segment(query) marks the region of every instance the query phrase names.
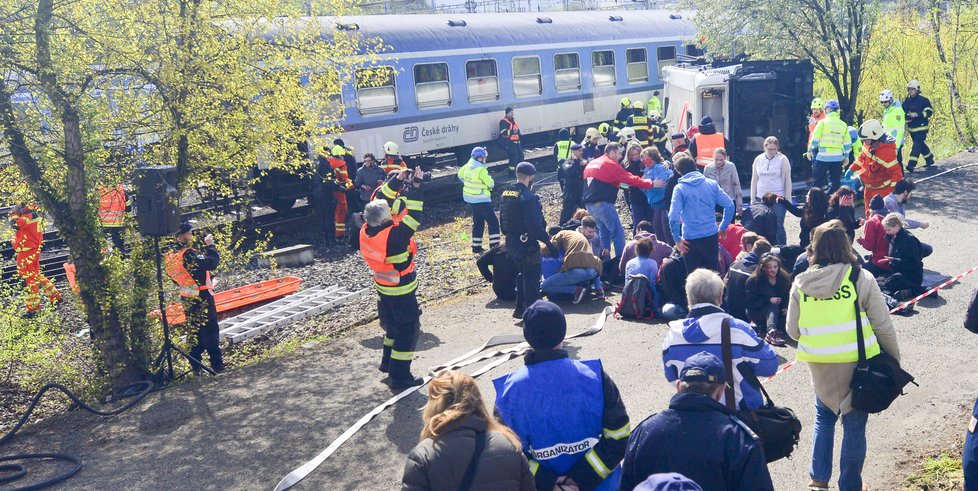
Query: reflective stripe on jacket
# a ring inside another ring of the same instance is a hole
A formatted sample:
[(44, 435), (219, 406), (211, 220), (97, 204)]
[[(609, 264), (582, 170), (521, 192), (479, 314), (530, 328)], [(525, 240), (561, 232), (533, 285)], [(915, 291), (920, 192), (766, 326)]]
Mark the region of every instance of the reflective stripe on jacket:
[(697, 153), (696, 160), (696, 165), (700, 167), (704, 167), (714, 162), (714, 153), (717, 148), (725, 148), (724, 137), (724, 133), (718, 132), (711, 134), (699, 134), (696, 138), (696, 149)]
[(184, 257), (187, 252), (191, 250), (189, 247), (184, 247), (179, 250), (174, 252), (169, 252), (164, 254), (164, 262), (166, 274), (178, 285), (181, 296), (188, 297), (193, 297), (198, 296), (200, 291), (208, 290), (213, 288), (210, 273), (206, 271), (206, 280), (204, 285), (199, 285), (185, 266)]
[(99, 219), (103, 227), (123, 227), (124, 221), (126, 202), (126, 194), (121, 184), (117, 184), (115, 188), (103, 187), (98, 188), (100, 193), (99, 210)]
[[(851, 268), (833, 297), (826, 299), (814, 298), (799, 289), (799, 318), (798, 323), (800, 334), (798, 345), (797, 360), (802, 361), (820, 363), (846, 363), (858, 361), (858, 354), (856, 330), (856, 316), (854, 302), (857, 297), (856, 289), (850, 278)], [(863, 333), (867, 359), (880, 354), (880, 347), (866, 313), (861, 311)]]
[(13, 243), (14, 250), (19, 253), (37, 250), (40, 250), (43, 243), (43, 230), (41, 226), (41, 217), (34, 209), (29, 209), (21, 214), (11, 213), (9, 216), (15, 229), (15, 235)]
[(898, 147), (903, 145), (904, 137), (905, 117), (905, 113), (900, 102), (895, 100), (888, 107), (884, 108), (882, 116), (882, 123), (885, 132), (894, 138)]
[(500, 127), (505, 128), (500, 133), (500, 138), (514, 142), (519, 142), (520, 140), (519, 128), (514, 119), (503, 118), (500, 122)]
[(467, 203), (482, 203), (491, 202), (491, 192), (494, 187), (494, 181), (489, 174), (485, 164), (474, 159), (470, 159), (459, 171), (457, 175), (462, 182), (463, 186), (463, 200)]
[(848, 155), (851, 145), (848, 125), (840, 119), (838, 112), (831, 112), (817, 124), (811, 137), (809, 150), (817, 153), (814, 159), (824, 161), (842, 161)]

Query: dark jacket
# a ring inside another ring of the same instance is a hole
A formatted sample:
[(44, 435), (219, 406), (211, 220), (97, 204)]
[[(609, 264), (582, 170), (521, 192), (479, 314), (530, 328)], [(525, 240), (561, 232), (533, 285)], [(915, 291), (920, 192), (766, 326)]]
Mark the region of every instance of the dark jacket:
[(770, 305), (770, 299), (775, 297), (781, 298), (780, 308), (786, 309), (788, 305), (790, 288), (790, 284), (786, 283), (782, 285), (772, 285), (765, 276), (755, 278), (749, 278), (746, 283), (746, 288), (745, 297), (747, 313), (750, 319), (756, 322), (765, 319)]
[[(406, 185), (396, 178), (386, 182), (376, 193), (376, 199), (384, 199), (393, 210), (395, 202), (400, 201), (402, 208), (407, 210), (407, 213), (398, 224), (390, 222), (377, 226), (367, 226), (365, 230), (368, 237), (374, 237), (388, 227), (392, 227), (387, 239), (386, 252), (388, 257), (404, 255), (403, 260), (392, 264), (397, 271), (407, 271), (413, 264), (414, 255), (410, 251), (410, 242), (418, 227), (422, 217), (424, 194), (422, 188)], [(416, 272), (411, 272), (400, 277), (399, 286), (405, 286), (416, 282)]]
[[(602, 428), (609, 429), (625, 428), (629, 423), (629, 417), (616, 385), (606, 372), (602, 371), (603, 408), (602, 419)], [(628, 440), (611, 438), (602, 436), (592, 449), (601, 461), (612, 469), (622, 460)], [(571, 469), (567, 475), (577, 483), (582, 491), (594, 489), (603, 479), (595, 471), (586, 458), (581, 458)], [(568, 353), (563, 350), (531, 350), (523, 358), (527, 366), (568, 357)], [(558, 476), (541, 465), (537, 470), (535, 476), (536, 488), (542, 490), (552, 490)]]
[(486, 280), (492, 282), (492, 287), (498, 300), (511, 301), (517, 299), (515, 295), (517, 271), (516, 265), (508, 254), (505, 244), (498, 244), (482, 255), (477, 261), (477, 266), (480, 272)]
[(630, 491), (652, 474), (673, 472), (681, 474), (700, 485), (706, 491), (765, 491), (774, 489), (759, 440), (746, 426), (728, 413), (724, 405), (706, 396), (692, 393), (674, 395), (668, 409), (645, 420), (632, 432), (623, 463), (623, 473), (619, 490)]
[(910, 232), (905, 229), (901, 229), (895, 236), (891, 237), (887, 234), (887, 239), (890, 243), (888, 255), (892, 258), (890, 268), (893, 273), (902, 273), (905, 278), (915, 284), (920, 285), (923, 281), (923, 253), (920, 241)]
[(579, 203), (582, 201), (584, 186), (584, 181), (583, 177), (584, 167), (579, 159), (574, 158), (573, 155), (563, 161), (560, 167), (562, 171), (564, 182), (563, 193), (573, 201)]
[(810, 244), (811, 240), (811, 231), (818, 226), (828, 221), (825, 217), (817, 218), (811, 223), (805, 221), (803, 208), (791, 203), (790, 200), (779, 198), (778, 202), (785, 206), (786, 211), (797, 217), (801, 218), (800, 222), (799, 245), (804, 248)]
[[(520, 258), (538, 253), (539, 246), (538, 241), (544, 244), (550, 244), (549, 237), (546, 233), (546, 224), (539, 198), (524, 185), (520, 183), (515, 183), (504, 190), (501, 201), (500, 212), (501, 229), (506, 239), (506, 246), (510, 254)], [(526, 240), (521, 240), (525, 236)]]
[(966, 329), (974, 333), (978, 333), (978, 286), (977, 284), (972, 293), (971, 300), (968, 307), (964, 324)]
[[(909, 97), (903, 101), (902, 106), (906, 116), (907, 125), (910, 132), (914, 132), (913, 128), (925, 127), (929, 125), (929, 118), (935, 113), (931, 104), (928, 98), (920, 94), (913, 97)], [(911, 117), (909, 113), (916, 113), (916, 117)]]
[(664, 199), (667, 204), (671, 203), (671, 202), (675, 187), (679, 184), (679, 180), (682, 176), (678, 172), (674, 172), (672, 176), (667, 180), (667, 184), (665, 190), (665, 195)]
[(660, 269), (657, 283), (660, 293), (660, 298), (663, 303), (672, 303), (682, 307), (687, 308), (687, 299), (685, 291), (685, 285), (688, 274), (684, 257), (675, 255), (664, 260)]
[[(487, 421), (475, 416), (468, 416), (447, 425), (436, 439), (427, 438), (419, 443), (408, 456), (402, 479), (401, 491), (456, 491), (459, 487), (474, 454), (477, 433), (487, 433)], [(534, 478), (529, 469), (528, 463), (522, 452), (516, 448), (500, 433), (488, 431), (484, 448), (480, 455), (471, 490), (496, 491), (534, 491)]]
[(855, 232), (860, 226), (858, 219), (856, 217), (854, 207), (841, 207), (837, 208), (833, 207), (829, 207), (825, 217), (826, 221), (835, 220), (840, 220), (846, 228), (847, 235), (849, 236), (850, 241), (855, 241)]
[(756, 269), (758, 265), (759, 256), (753, 252), (746, 255), (744, 258), (733, 263), (727, 273), (725, 280), (725, 285), (723, 299), (723, 306), (724, 310), (732, 315), (736, 318), (746, 322), (750, 322), (750, 318), (747, 313), (746, 286), (748, 278)]
[(750, 219), (743, 222), (747, 230), (754, 232), (768, 240), (772, 244), (777, 244), (777, 235), (778, 225), (777, 216), (773, 210), (764, 203), (759, 203), (750, 206), (749, 211)]

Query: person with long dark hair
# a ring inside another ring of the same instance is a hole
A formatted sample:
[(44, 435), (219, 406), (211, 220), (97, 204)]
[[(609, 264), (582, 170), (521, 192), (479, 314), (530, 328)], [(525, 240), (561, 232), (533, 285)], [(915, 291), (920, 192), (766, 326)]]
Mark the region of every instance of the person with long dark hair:
[(746, 282), (746, 306), (748, 315), (759, 335), (764, 335), (766, 343), (776, 346), (782, 347), (786, 345), (784, 337), (786, 314), (791, 283), (789, 276), (782, 266), (780, 257), (771, 253), (766, 253), (761, 258), (756, 268)]
[[(519, 491), (531, 491), (535, 489), (534, 479), (520, 441), (514, 432), (492, 417), (473, 377), (459, 371), (447, 370), (431, 380), (428, 390), (428, 400), (422, 414), (424, 424), (421, 434), (422, 440), (409, 454), (402, 478), (402, 491), (453, 491), (458, 489), (473, 458), (478, 463), (469, 489), (485, 489)], [(478, 443), (481, 438), (483, 442), (481, 450)]]
[(851, 241), (855, 240), (855, 231), (861, 227), (864, 221), (863, 219), (857, 218), (854, 207), (855, 193), (849, 186), (841, 186), (831, 197), (829, 201), (829, 207), (825, 216), (826, 220), (838, 219), (846, 227), (846, 231)]
[[(638, 224), (642, 221), (651, 221), (653, 218), (653, 212), (649, 203), (643, 190), (635, 187), (630, 187), (626, 190), (626, 194), (632, 219), (631, 230), (634, 233)], [(640, 143), (632, 142), (627, 145), (625, 159), (623, 164), (628, 172), (637, 177), (643, 177), (645, 166), (643, 163), (642, 154), (643, 149)]]
[(778, 198), (778, 203), (783, 205), (789, 213), (797, 217), (801, 218), (799, 238), (799, 246), (806, 247), (811, 243), (811, 234), (814, 229), (820, 225), (828, 221), (826, 217), (829, 207), (829, 197), (821, 188), (815, 187), (808, 191), (804, 205), (800, 208), (789, 200), (782, 197)]

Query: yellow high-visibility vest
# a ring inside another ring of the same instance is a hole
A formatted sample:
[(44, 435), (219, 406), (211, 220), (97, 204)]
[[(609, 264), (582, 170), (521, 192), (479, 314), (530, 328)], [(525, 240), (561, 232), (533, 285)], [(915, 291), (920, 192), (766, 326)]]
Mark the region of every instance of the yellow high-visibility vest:
[[(797, 359), (801, 361), (821, 363), (844, 363), (858, 361), (858, 351), (856, 325), (856, 315), (854, 303), (857, 297), (855, 286), (849, 278), (851, 267), (839, 288), (831, 298), (825, 299), (815, 298), (799, 290), (799, 331)], [(865, 313), (860, 311), (867, 360), (880, 353), (880, 348), (869, 320)]]

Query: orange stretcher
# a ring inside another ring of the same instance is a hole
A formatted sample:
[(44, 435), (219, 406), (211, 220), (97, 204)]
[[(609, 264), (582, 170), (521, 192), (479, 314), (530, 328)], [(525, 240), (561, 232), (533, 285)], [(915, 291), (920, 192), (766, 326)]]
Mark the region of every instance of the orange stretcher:
[[(299, 288), (303, 280), (298, 277), (288, 276), (247, 285), (235, 289), (218, 292), (214, 294), (218, 314), (269, 300), (275, 299), (295, 293)], [(170, 325), (181, 324), (186, 321), (182, 304), (172, 304), (167, 307), (167, 319)], [(153, 317), (160, 317), (159, 309), (149, 313)]]

